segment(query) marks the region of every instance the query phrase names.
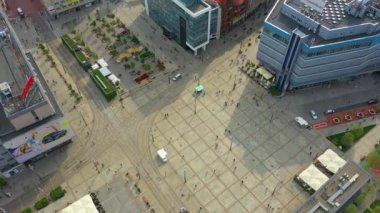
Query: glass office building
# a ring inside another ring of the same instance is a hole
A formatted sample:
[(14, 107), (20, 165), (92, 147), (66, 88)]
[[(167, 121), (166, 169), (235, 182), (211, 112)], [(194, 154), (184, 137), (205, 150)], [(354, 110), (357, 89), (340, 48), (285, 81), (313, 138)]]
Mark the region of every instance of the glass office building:
[(158, 25), (162, 27), (165, 36), (178, 42), (182, 47), (192, 49), (196, 55), (199, 49), (205, 49), (210, 40), (214, 38), (219, 38), (220, 34), (220, 22), (221, 10), (218, 4), (211, 1), (201, 0), (145, 0), (145, 7), (147, 15), (153, 19)]
[(350, 1), (344, 0), (278, 0), (276, 4), (266, 19), (264, 24), (258, 51), (257, 58), (275, 77), (275, 86), (283, 91), (310, 86), (334, 80), (347, 79), (351, 77), (379, 71), (380, 67), (380, 0), (370, 0), (366, 1), (354, 0)]

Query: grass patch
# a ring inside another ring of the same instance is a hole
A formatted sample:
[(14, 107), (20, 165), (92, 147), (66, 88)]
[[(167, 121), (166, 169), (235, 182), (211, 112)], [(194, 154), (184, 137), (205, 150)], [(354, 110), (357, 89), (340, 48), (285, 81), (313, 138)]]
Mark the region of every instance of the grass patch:
[(116, 97), (116, 93), (115, 89), (112, 85), (108, 80), (108, 79), (103, 76), (99, 70), (93, 70), (90, 75), (93, 80), (106, 98), (109, 101)]
[(329, 140), (335, 145), (339, 148), (341, 145), (342, 149), (340, 149), (344, 152), (345, 152), (354, 144), (370, 131), (370, 130), (376, 126), (377, 125), (370, 125), (365, 127), (360, 130), (360, 128), (356, 128), (349, 131), (333, 135), (327, 137), (328, 141)]
[(69, 48), (71, 52), (74, 52), (79, 50), (79, 48), (73, 40), (66, 34), (61, 37), (64, 44)]

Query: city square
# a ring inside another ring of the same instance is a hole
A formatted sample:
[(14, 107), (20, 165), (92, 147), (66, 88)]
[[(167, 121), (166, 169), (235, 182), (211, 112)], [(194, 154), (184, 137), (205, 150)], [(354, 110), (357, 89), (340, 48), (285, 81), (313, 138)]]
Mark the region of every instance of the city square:
[[(367, 100), (373, 93), (367, 92), (380, 90), (375, 84), (380, 77), (375, 75), (356, 80), (351, 83), (341, 82), (332, 85), (307, 88), (283, 97), (274, 97), (264, 88), (239, 69), (248, 59), (257, 65), (258, 36), (264, 19), (265, 10), (221, 38), (210, 43), (205, 51), (200, 51), (197, 55), (183, 49), (175, 42), (162, 37), (162, 31), (145, 13), (143, 5), (139, 1), (104, 2), (83, 10), (72, 16), (64, 15), (57, 20), (46, 21), (43, 16), (35, 15), (23, 21), (12, 21), (23, 45), (32, 56), (46, 84), (56, 99), (57, 103), (69, 121), (76, 135), (68, 145), (53, 151), (44, 158), (32, 163), (33, 168), (10, 181), (14, 191), (12, 201), (2, 199), (2, 205), (11, 213), (33, 205), (34, 201), (45, 195), (54, 185), (60, 185), (68, 192), (64, 198), (44, 208), (40, 212), (56, 212), (90, 192), (95, 192), (106, 212), (178, 212), (182, 206), (192, 212), (293, 212), (311, 196), (292, 179), (327, 149), (332, 149), (349, 160), (356, 162), (362, 153), (355, 154), (356, 150), (365, 147), (372, 147), (380, 131), (378, 126), (371, 133), (371, 139), (365, 138), (362, 147), (355, 146), (345, 154), (325, 138), (326, 134), (338, 133), (349, 126), (339, 126), (319, 131), (300, 127), (293, 119), (297, 116), (309, 117), (308, 112), (315, 105), (320, 112), (332, 106), (346, 104), (347, 97), (354, 93), (361, 94), (350, 99)], [(101, 42), (95, 39), (90, 31), (80, 31), (88, 26), (87, 14), (94, 14), (96, 9), (105, 14), (110, 8), (140, 40), (143, 45), (153, 51), (166, 65), (167, 69), (140, 85), (133, 82), (133, 77), (126, 74), (124, 68), (114, 63)], [(60, 40), (61, 35), (70, 33), (74, 28), (86, 40), (91, 41), (91, 47), (101, 58), (105, 58), (110, 64), (110, 69), (120, 76), (123, 88), (128, 92), (128, 97), (119, 97), (108, 103)], [(40, 40), (49, 47), (57, 68), (52, 70), (38, 46)], [(79, 103), (72, 97), (66, 87), (69, 83), (82, 97)], [(156, 152), (163, 148), (167, 151), (167, 163), (161, 161)], [(203, 91), (198, 95), (194, 88), (203, 85)], [(378, 117), (366, 123), (378, 125)], [(182, 78), (174, 81), (173, 76), (182, 73)]]

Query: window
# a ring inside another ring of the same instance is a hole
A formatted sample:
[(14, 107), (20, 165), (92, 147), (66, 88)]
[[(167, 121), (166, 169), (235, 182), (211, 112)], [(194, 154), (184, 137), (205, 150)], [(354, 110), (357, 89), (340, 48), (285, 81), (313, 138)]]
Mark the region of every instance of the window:
[(289, 41), (281, 36), (277, 34), (272, 32), (272, 31), (269, 30), (264, 28), (263, 31), (263, 32), (279, 41), (284, 43), (287, 44), (289, 43)]
[(349, 46), (342, 47), (333, 49), (325, 50), (316, 52), (306, 53), (303, 51), (301, 51), (301, 55), (303, 55), (305, 57), (313, 57), (322, 55), (326, 55), (349, 50), (356, 49), (364, 47), (367, 47), (371, 45), (371, 42), (364, 42), (366, 43), (357, 44)]

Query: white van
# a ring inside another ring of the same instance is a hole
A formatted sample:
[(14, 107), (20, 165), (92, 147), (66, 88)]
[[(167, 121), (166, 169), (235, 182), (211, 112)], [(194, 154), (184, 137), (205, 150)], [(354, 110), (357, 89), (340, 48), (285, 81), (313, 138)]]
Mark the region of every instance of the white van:
[(161, 161), (165, 163), (166, 161), (167, 163), (167, 151), (163, 148), (159, 150), (158, 149), (157, 154)]
[(295, 120), (300, 126), (304, 127), (308, 127), (310, 125), (308, 123), (304, 118), (300, 117), (295, 117)]

